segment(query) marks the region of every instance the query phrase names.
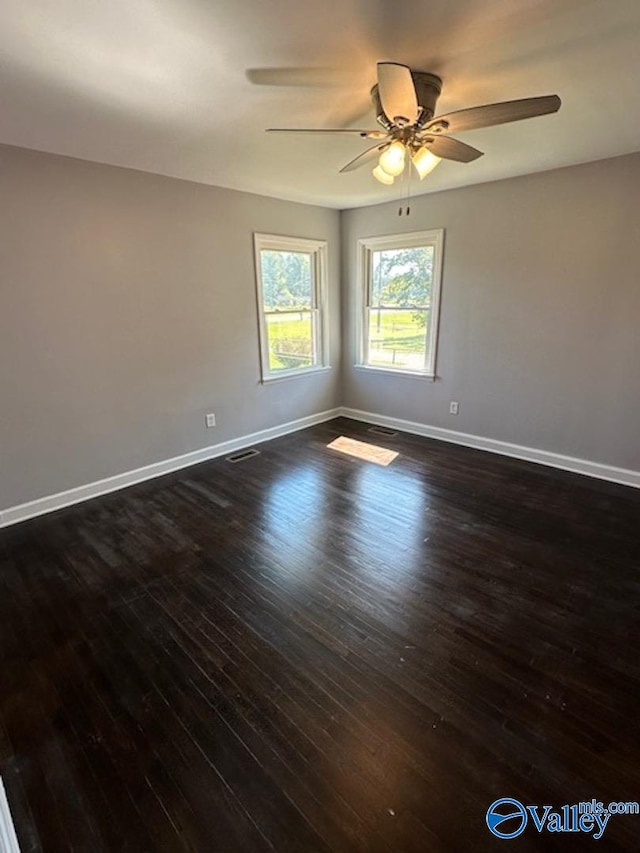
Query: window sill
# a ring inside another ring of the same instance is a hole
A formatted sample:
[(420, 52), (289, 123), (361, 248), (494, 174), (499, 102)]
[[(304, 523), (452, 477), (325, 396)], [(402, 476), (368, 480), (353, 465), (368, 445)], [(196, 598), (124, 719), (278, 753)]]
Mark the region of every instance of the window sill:
[(416, 371), (388, 368), (360, 364), (354, 365), (356, 370), (371, 373), (376, 373), (380, 374), (413, 379), (420, 379), (435, 383), (437, 376), (433, 374), (421, 371)]
[(275, 382), (279, 382), (291, 379), (302, 378), (309, 375), (314, 375), (320, 373), (325, 373), (331, 371), (331, 366), (318, 366), (314, 367), (290, 372), (284, 372), (280, 375), (275, 374), (264, 377), (261, 380), (261, 384), (270, 384)]

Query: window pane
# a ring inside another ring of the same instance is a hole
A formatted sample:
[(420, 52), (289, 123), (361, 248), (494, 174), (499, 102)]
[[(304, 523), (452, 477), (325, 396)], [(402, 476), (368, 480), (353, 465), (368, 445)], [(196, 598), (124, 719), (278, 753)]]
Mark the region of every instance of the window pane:
[(309, 253), (271, 250), (261, 250), (262, 287), (265, 311), (284, 310), (310, 310), (313, 306), (313, 290), (311, 256)]
[(424, 246), (422, 247), (391, 249), (372, 252), (371, 288), (370, 306), (402, 307), (409, 308), (414, 306), (429, 307), (433, 276), (434, 246)]
[(407, 370), (424, 370), (429, 314), (428, 310), (395, 310), (372, 308), (367, 311), (368, 321), (368, 364)]
[(314, 354), (313, 316), (312, 312), (297, 312), (293, 313), (272, 314), (265, 317), (268, 340), (269, 360), (269, 370), (275, 371), (314, 366), (315, 361)]

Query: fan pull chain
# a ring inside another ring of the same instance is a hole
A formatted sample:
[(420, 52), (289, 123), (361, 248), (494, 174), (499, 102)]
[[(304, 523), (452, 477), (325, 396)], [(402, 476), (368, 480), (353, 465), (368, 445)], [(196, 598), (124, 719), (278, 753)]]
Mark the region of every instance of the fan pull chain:
[(400, 188), (400, 205), (398, 209), (398, 216), (402, 217), (403, 209), (403, 203), (402, 199), (405, 179), (406, 179), (406, 166), (401, 174), (400, 181), (401, 185)]
[[(406, 176), (406, 208), (405, 215), (409, 217), (411, 209), (410, 205), (411, 195), (411, 191), (412, 165), (411, 158), (409, 158), (408, 165), (406, 166), (402, 176), (403, 180), (405, 180), (405, 173), (409, 173)], [(402, 216), (402, 203), (398, 210), (398, 216)]]

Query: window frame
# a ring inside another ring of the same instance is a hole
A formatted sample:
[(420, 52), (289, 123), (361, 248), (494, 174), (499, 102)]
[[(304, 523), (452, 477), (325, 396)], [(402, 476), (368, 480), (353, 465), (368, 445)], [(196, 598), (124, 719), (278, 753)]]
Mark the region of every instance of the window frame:
[[(261, 379), (262, 383), (266, 383), (329, 370), (328, 331), (329, 327), (328, 312), (327, 263), (328, 241), (254, 232), (254, 245), (259, 341)], [(313, 364), (306, 366), (276, 370), (270, 369), (269, 356), (269, 341), (266, 317), (272, 314), (285, 314), (289, 312), (265, 312), (261, 252), (266, 250), (308, 254), (311, 258), (312, 298), (310, 312), (312, 320), (313, 354)]]
[[(436, 377), (436, 370), (444, 241), (444, 229), (432, 229), (423, 231), (365, 238), (358, 240), (357, 337), (358, 345), (356, 363), (356, 367), (369, 371), (391, 374), (397, 376), (419, 377), (433, 381)], [(433, 276), (428, 328), (424, 331), (426, 342), (424, 368), (419, 369), (380, 365), (368, 363), (368, 313), (371, 308), (373, 253), (386, 250), (419, 248), (433, 245), (434, 251)]]

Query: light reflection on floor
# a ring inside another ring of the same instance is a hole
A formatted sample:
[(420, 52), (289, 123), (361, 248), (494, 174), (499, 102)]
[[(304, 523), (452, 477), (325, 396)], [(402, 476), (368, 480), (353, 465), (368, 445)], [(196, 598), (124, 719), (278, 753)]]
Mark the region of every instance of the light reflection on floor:
[[(434, 521), (429, 510), (429, 487), (423, 473), (403, 468), (401, 464), (384, 467), (344, 458), (344, 463), (328, 467), (312, 462), (288, 471), (270, 486), (261, 505), (261, 542), (267, 562), (265, 570), (278, 576), (280, 583), (301, 588), (312, 579), (320, 581), (325, 572), (343, 572), (355, 581), (373, 583), (393, 594), (398, 583), (411, 585), (424, 569), (425, 553)], [(330, 533), (326, 523), (328, 515), (335, 519)], [(344, 520), (336, 531), (336, 514)], [(331, 554), (332, 560), (327, 563), (327, 553)]]
[(413, 573), (422, 567), (423, 543), (428, 536), (431, 524), (423, 477), (397, 467), (382, 469), (362, 465), (357, 484), (358, 499), (354, 505), (353, 544), (360, 559), (360, 567), (369, 566), (371, 570), (390, 575)]
[(282, 566), (282, 577), (292, 580), (297, 576), (304, 577), (317, 564), (316, 548), (324, 540), (326, 515), (325, 511), (326, 493), (325, 473), (322, 468), (310, 464), (289, 471), (271, 485), (263, 500), (262, 509), (262, 525), (266, 534), (265, 543), (277, 566)]

